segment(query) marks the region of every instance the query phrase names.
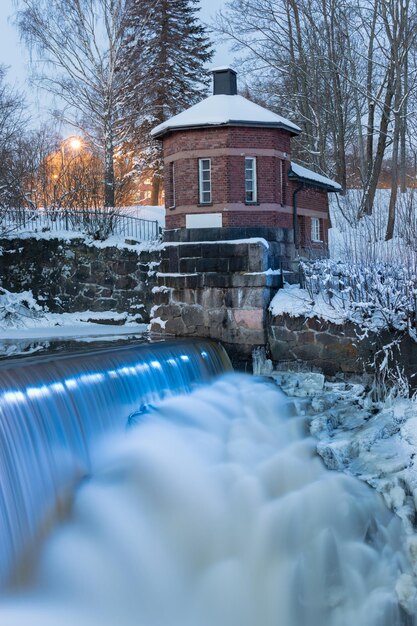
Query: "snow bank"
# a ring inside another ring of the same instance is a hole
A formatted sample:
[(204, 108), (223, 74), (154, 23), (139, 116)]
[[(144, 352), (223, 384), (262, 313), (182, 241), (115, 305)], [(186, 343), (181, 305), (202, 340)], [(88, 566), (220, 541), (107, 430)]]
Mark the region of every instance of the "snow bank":
[(123, 336), (142, 334), (147, 330), (146, 324), (137, 324), (140, 315), (130, 315), (126, 313), (116, 313), (112, 311), (102, 312), (83, 312), (55, 314), (43, 309), (35, 300), (31, 291), (27, 291), (20, 293), (12, 293), (0, 287), (0, 354), (4, 356), (36, 352), (48, 347), (47, 340), (72, 340), (93, 341), (99, 338), (103, 340), (116, 340)]
[(317, 294), (314, 300), (311, 297), (308, 292), (297, 285), (290, 285), (286, 284), (283, 289), (279, 290), (273, 299), (269, 308), (273, 316), (279, 316), (285, 314), (295, 317), (303, 316), (308, 318), (317, 317), (331, 322), (337, 324), (343, 324), (346, 320), (346, 311), (336, 306), (333, 306), (326, 302), (322, 293)]

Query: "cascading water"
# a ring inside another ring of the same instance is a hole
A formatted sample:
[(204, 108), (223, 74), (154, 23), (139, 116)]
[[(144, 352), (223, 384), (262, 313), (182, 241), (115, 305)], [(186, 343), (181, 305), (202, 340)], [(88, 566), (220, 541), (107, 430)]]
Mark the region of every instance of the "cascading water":
[(351, 477), (325, 470), (315, 451), (315, 442), (306, 435), (306, 421), (275, 386), (243, 375), (229, 374), (217, 382), (201, 387), (188, 396), (167, 399), (122, 434), (104, 438), (92, 457), (92, 477), (79, 488), (68, 522), (53, 532), (44, 549), (32, 589), (23, 595), (5, 597), (0, 608), (0, 623), (11, 626), (271, 626), (401, 626), (415, 622), (400, 609), (395, 590), (410, 568), (401, 548), (401, 522), (389, 513), (378, 494)]
[(129, 414), (140, 407), (171, 394), (189, 392), (196, 383), (206, 382), (212, 377), (232, 367), (224, 350), (215, 343), (200, 341), (178, 342), (127, 346), (74, 355), (31, 358), (3, 362), (0, 366), (0, 582), (8, 576), (21, 555), (31, 546), (42, 525), (56, 509), (57, 505), (74, 482), (89, 474), (91, 445), (107, 432), (124, 428)]

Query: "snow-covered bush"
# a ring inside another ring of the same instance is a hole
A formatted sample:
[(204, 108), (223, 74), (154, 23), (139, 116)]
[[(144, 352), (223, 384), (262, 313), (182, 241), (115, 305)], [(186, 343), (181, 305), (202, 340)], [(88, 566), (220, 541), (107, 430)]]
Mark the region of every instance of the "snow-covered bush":
[(398, 363), (401, 340), (405, 332), (417, 343), (417, 273), (410, 266), (396, 265), (389, 263), (367, 263), (341, 262), (325, 259), (301, 264), (303, 286), (306, 290), (313, 303), (320, 298), (339, 315), (342, 310), (344, 320), (355, 323), (358, 330), (358, 339), (369, 337), (371, 332), (375, 343), (375, 353), (371, 364), (375, 372), (374, 383), (375, 395), (380, 399), (386, 396), (387, 390), (398, 395), (409, 395), (411, 388), (402, 368)]
[(327, 304), (344, 312), (346, 319), (355, 322), (361, 326), (365, 332), (371, 331), (377, 332), (383, 329), (405, 331), (416, 340), (417, 300), (417, 274), (410, 267), (385, 263), (368, 263), (340, 262), (329, 259), (301, 263), (303, 285), (313, 301), (319, 293)]
[(0, 287), (0, 327), (24, 327), (27, 320), (43, 316), (43, 309), (36, 301), (31, 291), (27, 291), (19, 293), (12, 293)]

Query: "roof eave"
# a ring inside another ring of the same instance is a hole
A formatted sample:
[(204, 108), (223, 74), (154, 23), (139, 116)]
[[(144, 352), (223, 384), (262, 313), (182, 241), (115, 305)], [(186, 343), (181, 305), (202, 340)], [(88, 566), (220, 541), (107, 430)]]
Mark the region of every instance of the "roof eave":
[(333, 193), (340, 193), (342, 190), (342, 188), (331, 185), (296, 175), (294, 172), (289, 172), (288, 177), (291, 180), (297, 181), (306, 185)]
[(153, 134), (151, 133), (153, 138), (161, 139), (165, 135), (169, 133), (184, 130), (195, 130), (220, 127), (232, 127), (241, 126), (255, 128), (272, 128), (284, 130), (288, 132), (293, 136), (299, 135), (302, 131), (293, 127), (289, 126), (284, 123), (274, 122), (253, 122), (237, 120), (221, 123), (205, 124), (187, 125), (171, 127), (167, 127)]

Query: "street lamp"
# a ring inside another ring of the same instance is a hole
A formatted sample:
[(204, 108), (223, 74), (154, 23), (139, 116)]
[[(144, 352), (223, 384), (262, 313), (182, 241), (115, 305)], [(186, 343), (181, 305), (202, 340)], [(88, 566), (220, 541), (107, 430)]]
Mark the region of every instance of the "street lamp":
[(70, 146), (72, 150), (77, 151), (81, 149), (82, 145), (82, 141), (77, 137), (71, 137), (73, 138), (69, 138), (69, 146)]

